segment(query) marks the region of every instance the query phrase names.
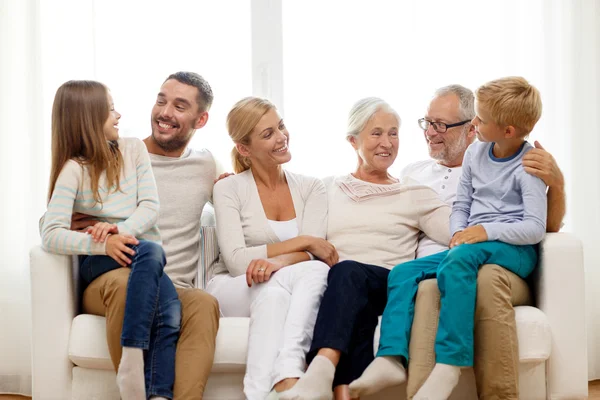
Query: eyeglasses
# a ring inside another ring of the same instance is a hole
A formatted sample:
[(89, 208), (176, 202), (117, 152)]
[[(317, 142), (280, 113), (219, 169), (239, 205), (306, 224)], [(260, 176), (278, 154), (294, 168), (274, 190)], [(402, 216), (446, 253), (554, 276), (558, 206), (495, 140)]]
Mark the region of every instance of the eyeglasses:
[(442, 122), (436, 122), (430, 121), (424, 118), (418, 120), (419, 127), (425, 131), (432, 125), (435, 131), (439, 133), (445, 133), (449, 127), (450, 128), (460, 126), (461, 126), (471, 121), (472, 120), (465, 120), (457, 123), (451, 124), (446, 124)]

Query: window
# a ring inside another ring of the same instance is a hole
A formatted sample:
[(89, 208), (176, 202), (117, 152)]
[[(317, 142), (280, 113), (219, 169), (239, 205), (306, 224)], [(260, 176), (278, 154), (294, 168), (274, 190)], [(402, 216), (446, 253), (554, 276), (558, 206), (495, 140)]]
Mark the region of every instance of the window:
[(232, 145), (225, 128), (226, 115), (234, 103), (243, 97), (252, 95), (250, 12), (250, 1), (221, 2), (191, 0), (166, 2), (160, 1), (148, 1), (143, 3), (112, 0), (103, 0), (94, 2), (95, 46), (96, 78), (110, 86), (117, 109), (123, 115), (120, 123), (122, 135), (144, 138), (150, 134), (150, 113), (161, 84), (169, 74), (182, 70), (198, 72), (211, 84), (215, 97), (207, 125), (196, 133), (191, 143), (191, 148), (209, 148), (227, 167), (231, 164), (227, 158)]
[(332, 1), (306, 0), (301, 2), (283, 1), (283, 81), (286, 124), (291, 133), (292, 169), (316, 176), (348, 173), (356, 166), (356, 157), (351, 147), (345, 140), (346, 117), (353, 103), (363, 97), (374, 96), (383, 98), (397, 110), (402, 119), (399, 154), (391, 172), (396, 174), (408, 163), (427, 158), (427, 150), (417, 120), (423, 116), (430, 98), (436, 88), (457, 82), (472, 89), (491, 79), (509, 75), (523, 75), (544, 93), (542, 1), (523, 2), (512, 0), (507, 2), (445, 1), (394, 2), (390, 1)]

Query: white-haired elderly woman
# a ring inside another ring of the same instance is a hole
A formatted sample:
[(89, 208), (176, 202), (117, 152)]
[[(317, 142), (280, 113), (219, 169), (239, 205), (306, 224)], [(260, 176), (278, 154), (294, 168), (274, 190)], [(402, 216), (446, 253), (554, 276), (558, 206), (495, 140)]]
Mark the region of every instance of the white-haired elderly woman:
[(373, 340), (376, 327), (387, 301), (387, 279), (391, 268), (400, 263), (414, 259), (420, 232), (445, 246), (450, 242), (449, 221), (450, 209), (431, 188), (409, 181), (400, 181), (387, 172), (396, 159), (398, 148), (398, 134), (401, 123), (400, 117), (386, 102), (377, 98), (367, 98), (357, 102), (350, 111), (346, 138), (356, 151), (358, 163), (354, 173), (325, 180), (329, 206), (327, 240), (336, 247), (341, 261), (330, 269), (327, 288), (321, 303), (314, 332), (312, 346), (307, 359), (310, 363), (308, 370), (293, 388), (280, 394), (280, 399), (331, 399), (334, 392), (336, 399), (349, 399), (348, 384), (359, 377), (373, 359)]

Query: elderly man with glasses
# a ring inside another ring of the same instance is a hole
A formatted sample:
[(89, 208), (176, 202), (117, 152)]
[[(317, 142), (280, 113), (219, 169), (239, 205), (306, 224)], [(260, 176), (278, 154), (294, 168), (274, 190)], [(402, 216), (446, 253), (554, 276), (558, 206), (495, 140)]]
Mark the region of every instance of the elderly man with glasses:
[[(475, 372), (479, 399), (518, 399), (518, 366), (519, 362), (515, 316), (513, 306), (529, 304), (531, 300), (531, 292), (526, 282), (508, 270), (495, 265), (486, 265), (480, 269), (478, 277), (477, 303), (475, 317)], [(434, 189), (444, 201), (452, 206), (461, 174), (463, 157), (467, 148), (475, 139), (475, 128), (470, 122), (475, 116), (473, 91), (459, 85), (450, 85), (437, 90), (429, 105), (425, 117), (417, 121), (423, 131), (431, 159), (410, 164), (402, 171), (401, 176), (411, 178)], [(411, 339), (408, 390), (408, 398), (412, 398), (428, 376), (435, 364), (434, 347), (439, 310), (439, 291), (435, 279), (421, 282), (417, 296)], [(536, 141), (535, 148), (524, 157), (523, 162), (526, 171), (544, 180), (548, 187), (548, 210), (547, 231), (552, 232), (559, 231), (565, 212), (564, 178), (553, 157)], [(426, 237), (422, 237), (417, 252), (417, 259), (446, 249)]]

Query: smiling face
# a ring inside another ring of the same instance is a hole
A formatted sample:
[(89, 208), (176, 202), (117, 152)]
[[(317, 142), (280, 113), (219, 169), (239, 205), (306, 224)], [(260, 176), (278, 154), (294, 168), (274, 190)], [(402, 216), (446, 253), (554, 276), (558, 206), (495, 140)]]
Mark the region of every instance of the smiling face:
[(248, 145), (238, 144), (238, 151), (243, 155), (250, 158), (252, 165), (260, 165), (267, 168), (289, 162), (291, 159), (291, 154), (288, 148), (289, 138), (289, 133), (281, 117), (275, 108), (272, 108), (263, 115), (250, 134), (250, 141)]
[[(423, 134), (427, 143), (430, 157), (436, 160), (442, 164), (451, 167), (461, 165), (464, 153), (472, 140), (471, 124), (448, 128), (446, 132), (442, 133), (435, 131), (432, 124)], [(441, 96), (437, 96), (431, 101), (424, 119), (434, 122), (442, 122), (448, 125), (456, 123), (462, 120), (459, 97), (453, 93)]]
[(121, 116), (115, 109), (112, 96), (108, 91), (107, 98), (109, 113), (108, 118), (104, 124), (103, 129), (104, 134), (107, 140), (112, 141), (119, 139), (118, 127), (118, 123)]
[(199, 104), (197, 103), (198, 91), (196, 87), (182, 83), (174, 79), (169, 79), (162, 85), (151, 114), (152, 137), (157, 145), (165, 151), (176, 151), (185, 148), (191, 139), (196, 129), (200, 128), (206, 124), (208, 117), (208, 112), (200, 110)]
[(359, 168), (363, 168), (383, 172), (387, 172), (388, 168), (393, 164), (397, 155), (399, 142), (398, 138), (399, 122), (397, 118), (394, 114), (383, 110), (378, 110), (373, 116), (357, 136), (349, 139), (359, 158)]

